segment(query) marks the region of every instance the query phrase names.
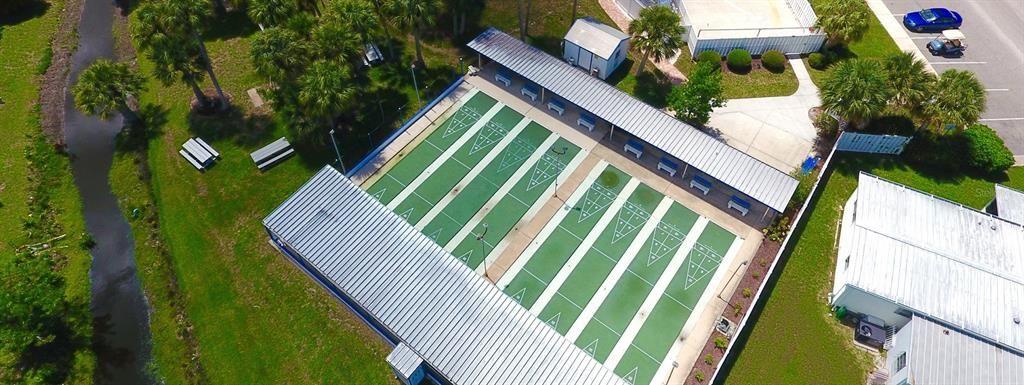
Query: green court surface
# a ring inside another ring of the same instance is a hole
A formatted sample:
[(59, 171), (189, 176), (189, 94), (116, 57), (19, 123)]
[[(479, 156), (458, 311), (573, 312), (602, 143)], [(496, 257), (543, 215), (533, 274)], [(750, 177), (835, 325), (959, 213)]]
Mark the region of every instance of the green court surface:
[(647, 298), (677, 252), (698, 218), (696, 213), (674, 202), (630, 264), (627, 270), (620, 278), (576, 340), (576, 344), (602, 362), (608, 357), (612, 349), (631, 322), (642, 304), (643, 300)]
[(576, 249), (582, 244), (582, 239), (574, 234), (586, 234), (590, 232), (627, 183), (630, 177), (623, 172), (609, 165), (588, 188), (572, 212), (568, 213), (558, 225), (535, 251), (532, 256), (522, 255), (518, 258), (530, 257), (527, 262), (515, 277), (503, 290), (526, 308), (530, 308)]
[(419, 145), (414, 148), (383, 176), (366, 190), (384, 204), (388, 203), (400, 193), (406, 185), (418, 177), (442, 152), (453, 144), (490, 109), (497, 103), (495, 99), (483, 93), (478, 92), (469, 99)]
[[(598, 237), (551, 299), (540, 313), (538, 317), (553, 327), (560, 333), (565, 334), (603, 283), (608, 275), (619, 262), (637, 234), (638, 230), (646, 223), (664, 195), (641, 183), (632, 193)], [(567, 234), (582, 239), (587, 233)]]

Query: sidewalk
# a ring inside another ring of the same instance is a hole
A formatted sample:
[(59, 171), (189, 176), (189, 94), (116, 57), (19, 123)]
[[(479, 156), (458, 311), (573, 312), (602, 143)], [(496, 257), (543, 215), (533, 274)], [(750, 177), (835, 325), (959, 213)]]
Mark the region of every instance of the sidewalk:
[(891, 12), (886, 6), (882, 0), (866, 0), (869, 7), (878, 19), (883, 27), (896, 44), (899, 49), (906, 52), (911, 52), (916, 57), (924, 63), (927, 70), (933, 73), (937, 73), (928, 60), (928, 58), (923, 55), (909, 35), (909, 34), (902, 24)]
[(714, 110), (708, 125), (711, 135), (718, 134), (720, 139), (732, 146), (784, 172), (789, 172), (799, 167), (812, 150), (817, 133), (809, 116), (809, 110), (821, 104), (818, 94), (818, 90), (811, 80), (803, 61), (799, 59), (791, 59), (789, 63), (798, 79), (799, 87), (793, 95), (778, 97), (738, 99), (729, 100), (726, 106)]
[[(632, 19), (624, 13), (622, 9), (612, 0), (598, 0), (599, 3), (603, 9), (613, 21), (620, 30), (628, 34), (628, 25)], [(674, 66), (674, 62), (681, 57), (681, 52), (677, 52), (673, 57), (657, 62), (653, 62), (657, 68), (665, 74), (673, 84), (679, 84), (686, 81), (686, 76)]]

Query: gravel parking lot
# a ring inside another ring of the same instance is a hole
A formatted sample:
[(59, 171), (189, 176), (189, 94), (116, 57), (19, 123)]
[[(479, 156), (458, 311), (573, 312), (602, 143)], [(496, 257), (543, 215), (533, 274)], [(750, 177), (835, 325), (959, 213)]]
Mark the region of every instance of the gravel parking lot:
[(960, 13), (964, 20), (961, 29), (967, 38), (968, 48), (963, 57), (951, 58), (932, 56), (924, 46), (927, 42), (935, 37), (938, 33), (909, 33), (918, 49), (926, 56), (933, 67), (939, 72), (954, 68), (974, 71), (988, 90), (988, 105), (981, 121), (996, 130), (1016, 156), (1018, 164), (1024, 163), (1024, 49), (1024, 1), (1016, 0), (883, 0), (896, 19), (902, 22), (903, 14), (925, 8), (944, 7)]

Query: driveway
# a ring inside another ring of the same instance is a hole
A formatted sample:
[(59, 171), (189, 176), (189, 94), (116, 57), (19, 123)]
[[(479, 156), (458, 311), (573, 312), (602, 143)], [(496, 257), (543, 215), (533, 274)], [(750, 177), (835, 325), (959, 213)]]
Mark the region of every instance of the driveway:
[(938, 33), (913, 33), (900, 26), (915, 44), (916, 49), (925, 56), (934, 69), (939, 72), (955, 68), (975, 72), (987, 90), (988, 103), (986, 111), (980, 121), (996, 130), (1016, 157), (1018, 164), (1024, 164), (1024, 51), (1021, 46), (1024, 39), (1024, 0), (882, 0), (891, 13), (890, 17), (902, 23), (903, 14), (925, 8), (944, 7), (959, 12), (965, 20), (961, 29), (968, 39), (968, 50), (961, 58), (947, 58), (932, 56), (923, 46)]

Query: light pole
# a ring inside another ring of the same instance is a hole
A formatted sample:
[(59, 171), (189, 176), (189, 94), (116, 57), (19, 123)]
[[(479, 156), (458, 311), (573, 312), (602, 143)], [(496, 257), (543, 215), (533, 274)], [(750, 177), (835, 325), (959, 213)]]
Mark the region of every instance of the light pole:
[(487, 255), (486, 250), (486, 245), (484, 239), (486, 235), (489, 228), (488, 223), (482, 223), (483, 230), (480, 234), (476, 236), (476, 240), (481, 241), (481, 250), (483, 257), (482, 263), (484, 275), (485, 279), (489, 280), (487, 269), (487, 263), (486, 259)]
[[(557, 193), (558, 187), (558, 173), (556, 172), (554, 176), (554, 195), (553, 193), (554, 198), (561, 200)], [(568, 149), (567, 146), (563, 146), (559, 152), (557, 149), (552, 148), (552, 152), (560, 157), (557, 159), (561, 159), (561, 156), (566, 154)]]
[(459, 66), (460, 76), (465, 74), (464, 67), (464, 59), (463, 57), (459, 57)]
[(672, 366), (672, 370), (671, 368), (670, 373), (667, 380), (666, 381), (666, 385), (667, 385), (670, 380), (675, 369), (678, 368), (678, 363), (675, 361), (673, 361)]
[(415, 71), (416, 66), (415, 63), (412, 63), (410, 69), (410, 70), (412, 77), (416, 94), (417, 102), (417, 106), (421, 106), (421, 102), (416, 78)]
[(332, 129), (329, 132), (333, 146), (336, 153), (337, 160), (342, 170), (343, 174), (347, 172), (343, 163), (337, 143), (334, 136), (336, 130)]

